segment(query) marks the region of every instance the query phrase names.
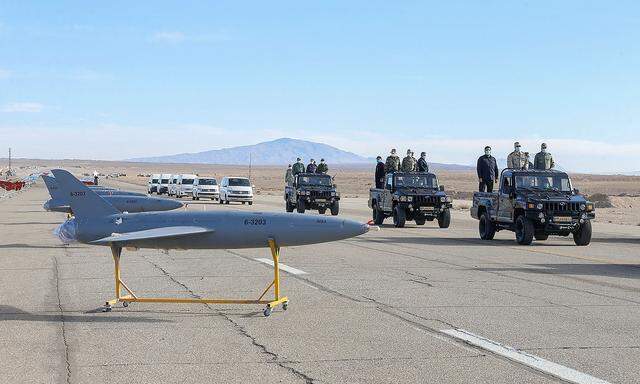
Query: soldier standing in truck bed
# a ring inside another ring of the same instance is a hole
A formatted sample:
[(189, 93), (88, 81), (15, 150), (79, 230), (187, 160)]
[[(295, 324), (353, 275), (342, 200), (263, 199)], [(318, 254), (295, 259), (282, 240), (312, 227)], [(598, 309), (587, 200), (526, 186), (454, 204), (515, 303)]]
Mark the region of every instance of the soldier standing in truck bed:
[(390, 154), (387, 158), (384, 167), (385, 173), (395, 172), (399, 171), (400, 167), (400, 159), (397, 155), (396, 153), (396, 149), (392, 149)]
[(375, 185), (377, 189), (381, 189), (384, 187), (385, 171), (385, 165), (382, 161), (382, 157), (381, 156), (377, 156), (376, 160), (375, 181)]
[(541, 170), (546, 170), (554, 168), (555, 164), (553, 158), (551, 154), (547, 152), (547, 143), (542, 143), (541, 147), (541, 151), (535, 155), (534, 162), (534, 168)]
[(496, 183), (499, 173), (496, 160), (491, 154), (491, 146), (486, 146), (484, 150), (485, 154), (478, 159), (477, 164), (477, 173), (479, 180), (479, 192), (493, 192), (493, 186), (495, 181)]
[(514, 151), (509, 154), (507, 158), (507, 168), (514, 169), (524, 169), (528, 162), (527, 155), (521, 151), (521, 146), (519, 142), (514, 142)]
[(301, 158), (298, 157), (295, 164), (294, 164), (292, 168), (292, 172), (294, 176), (300, 173), (304, 173), (305, 171), (305, 167), (303, 163), (302, 162)]
[(328, 171), (328, 165), (326, 164), (324, 159), (323, 158), (320, 160), (320, 164), (318, 164), (316, 171), (316, 173), (321, 174), (326, 174)]
[(420, 172), (429, 172), (429, 168), (428, 164), (426, 160), (426, 152), (421, 152), (421, 156), (420, 157), (417, 161), (417, 171)]
[(414, 172), (416, 168), (416, 161), (414, 157), (411, 155), (413, 154), (409, 148), (407, 151), (407, 155), (402, 161), (402, 171), (405, 172)]

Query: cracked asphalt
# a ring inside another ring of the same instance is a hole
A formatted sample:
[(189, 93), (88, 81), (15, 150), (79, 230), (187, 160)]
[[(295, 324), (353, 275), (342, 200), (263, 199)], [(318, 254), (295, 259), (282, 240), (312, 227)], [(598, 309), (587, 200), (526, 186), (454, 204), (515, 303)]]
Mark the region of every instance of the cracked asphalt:
[[(432, 223), (399, 229), (384, 224), (380, 231), (340, 242), (282, 249), (281, 262), (308, 273), (300, 276), (282, 272), (282, 291), (290, 300), (289, 311), (276, 310), (264, 319), (261, 306), (132, 303), (127, 309), (117, 305), (111, 313), (101, 313), (100, 306), (113, 296), (113, 263), (108, 248), (74, 244), (63, 247), (51, 232), (66, 217), (40, 209), (47, 195), (41, 184), (0, 201), (0, 383), (207, 383), (214, 382), (359, 383), (384, 382), (481, 383), (537, 383), (558, 382), (557, 378), (459, 341), (441, 332), (455, 327), (613, 383), (638, 383), (640, 359), (640, 227), (595, 223), (593, 244), (576, 248), (570, 238), (555, 238), (526, 247), (517, 246), (511, 233), (500, 232), (492, 243), (479, 241), (475, 222), (466, 211), (455, 211), (450, 229), (440, 229)], [(122, 251), (122, 278), (139, 295), (151, 296), (255, 298), (270, 281), (271, 267), (253, 259), (270, 256), (266, 249), (187, 251)], [(199, 202), (189, 205), (188, 210), (219, 209), (284, 210), (280, 196), (258, 196), (254, 206), (227, 206)], [(365, 199), (343, 199), (343, 216), (365, 221), (371, 217)], [(123, 188), (136, 189), (129, 185), (113, 183)]]

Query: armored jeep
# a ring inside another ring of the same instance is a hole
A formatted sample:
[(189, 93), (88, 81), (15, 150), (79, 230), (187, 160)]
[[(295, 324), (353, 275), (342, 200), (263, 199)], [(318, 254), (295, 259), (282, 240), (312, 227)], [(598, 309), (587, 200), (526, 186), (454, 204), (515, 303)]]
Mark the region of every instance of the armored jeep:
[(523, 170), (505, 169), (501, 174), (499, 191), (490, 193), (480, 192), (474, 193), (471, 216), (479, 220), (479, 233), (482, 240), (492, 240), (497, 231), (506, 230), (515, 232), (517, 242), (522, 245), (528, 245), (532, 243), (533, 238), (540, 241), (547, 240), (549, 235), (567, 236), (572, 234), (576, 245), (583, 246), (590, 244), (592, 232), (591, 222), (595, 217), (594, 204), (581, 195), (577, 189), (573, 189), (570, 178), (566, 173), (554, 170)]
[(324, 214), (328, 208), (333, 216), (339, 215), (339, 204), (340, 196), (336, 189), (331, 176), (325, 174), (307, 173), (301, 173), (294, 176), (293, 184), (285, 186), (285, 192), (284, 196), (286, 212), (293, 212), (294, 208), (299, 213), (303, 213), (307, 210), (317, 210), (320, 214)]
[(393, 217), (394, 226), (401, 228), (405, 226), (406, 220), (414, 220), (417, 225), (424, 225), (426, 221), (432, 221), (437, 219), (440, 228), (448, 228), (451, 220), (450, 209), (452, 205), (452, 200), (444, 191), (444, 186), (439, 186), (436, 174), (425, 172), (396, 172), (385, 175), (385, 185), (383, 189), (371, 188), (368, 205), (372, 209), (374, 223), (379, 226), (388, 217)]

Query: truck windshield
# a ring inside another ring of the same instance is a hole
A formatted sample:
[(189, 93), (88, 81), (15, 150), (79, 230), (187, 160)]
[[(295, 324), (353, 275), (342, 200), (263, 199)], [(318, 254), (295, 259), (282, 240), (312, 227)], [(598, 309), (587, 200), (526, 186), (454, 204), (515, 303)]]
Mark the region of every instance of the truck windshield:
[(521, 189), (553, 190), (567, 192), (571, 192), (571, 184), (569, 178), (565, 175), (516, 175), (515, 180), (516, 188)]
[(437, 188), (437, 180), (434, 175), (426, 174), (421, 175), (419, 174), (413, 174), (409, 175), (396, 175), (395, 180), (395, 187), (421, 188)]
[(242, 178), (230, 178), (229, 181), (229, 186), (239, 186), (248, 187), (250, 186), (250, 182), (248, 179)]
[(199, 179), (199, 185), (216, 185), (216, 180), (214, 179)]
[(158, 183), (158, 179), (152, 179), (152, 184), (157, 184)]
[(195, 179), (182, 179), (182, 184), (193, 184), (194, 180)]
[(299, 185), (322, 186), (332, 186), (332, 182), (331, 177), (327, 176), (299, 176), (298, 179), (298, 183)]
[(162, 179), (161, 182), (161, 184), (168, 184), (169, 180), (170, 179)]

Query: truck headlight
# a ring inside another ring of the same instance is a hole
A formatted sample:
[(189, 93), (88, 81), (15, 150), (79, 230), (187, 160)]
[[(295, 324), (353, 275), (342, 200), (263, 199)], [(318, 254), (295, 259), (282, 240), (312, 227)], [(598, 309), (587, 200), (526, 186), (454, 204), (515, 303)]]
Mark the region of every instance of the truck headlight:
[(542, 203), (539, 203), (536, 205), (536, 209), (541, 210), (542, 210), (544, 206), (543, 205)]
[(399, 200), (402, 202), (406, 202), (407, 201), (407, 197), (405, 196), (400, 196)]
[(581, 211), (587, 210), (586, 209), (586, 204), (582, 203), (579, 207)]
[(589, 212), (594, 210), (594, 205), (592, 203), (588, 203), (586, 206), (587, 211), (589, 211)]
[(407, 199), (408, 202), (412, 202), (413, 201), (413, 197), (412, 196), (408, 196)]
[(440, 196), (440, 202), (445, 202), (446, 201), (446, 197), (442, 196), (441, 198)]

